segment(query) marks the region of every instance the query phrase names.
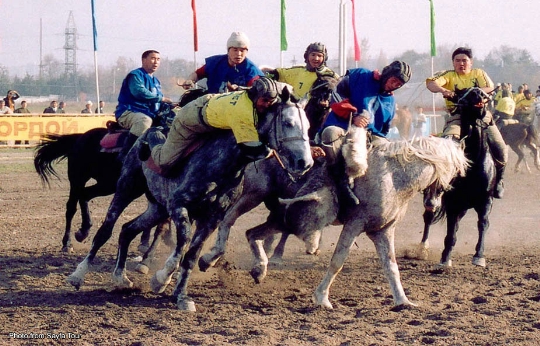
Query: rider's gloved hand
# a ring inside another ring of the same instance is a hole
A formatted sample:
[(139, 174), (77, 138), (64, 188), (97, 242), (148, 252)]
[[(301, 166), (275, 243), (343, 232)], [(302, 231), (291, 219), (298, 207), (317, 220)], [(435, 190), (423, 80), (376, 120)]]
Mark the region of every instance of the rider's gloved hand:
[(348, 119), (351, 113), (353, 113), (353, 114), (357, 112), (357, 108), (351, 104), (349, 100), (345, 99), (340, 102), (336, 103), (335, 103), (330, 106), (332, 110), (337, 116), (341, 118)]

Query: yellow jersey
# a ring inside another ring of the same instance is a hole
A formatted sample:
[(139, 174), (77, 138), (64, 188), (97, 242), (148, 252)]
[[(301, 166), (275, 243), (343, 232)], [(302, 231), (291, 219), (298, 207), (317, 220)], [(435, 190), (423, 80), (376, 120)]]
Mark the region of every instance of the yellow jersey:
[(511, 97), (504, 97), (500, 98), (495, 109), (500, 112), (504, 113), (510, 116), (514, 115), (516, 105), (514, 101)]
[[(448, 90), (453, 91), (460, 89), (465, 89), (473, 87), (478, 87), (482, 88), (487, 87), (493, 88), (494, 84), (493, 82), (486, 72), (480, 69), (473, 69), (468, 74), (462, 75), (456, 73), (455, 70), (448, 70), (440, 72), (431, 77), (426, 80), (426, 83), (432, 81), (436, 82), (436, 84)], [(455, 104), (451, 101), (445, 98), (446, 106), (451, 113), (455, 108)]]
[(231, 129), (238, 144), (239, 143), (254, 142), (259, 141), (259, 136), (257, 131), (258, 117), (252, 101), (249, 98), (246, 91), (238, 91), (222, 94), (218, 94), (210, 99), (205, 107), (205, 112), (206, 120), (210, 126), (221, 129)]
[(337, 79), (338, 75), (328, 67), (324, 67), (322, 71), (317, 72), (313, 71), (314, 72), (309, 71), (303, 66), (294, 66), (296, 67), (284, 68), (277, 68), (278, 77), (277, 81), (286, 83), (292, 85), (294, 94), (298, 98), (303, 98), (310, 90), (312, 86), (319, 76), (329, 76), (333, 77)]
[(526, 113), (529, 114), (533, 112), (535, 107), (534, 103), (536, 101), (534, 97), (531, 97), (531, 99), (528, 99), (524, 98), (519, 101), (515, 102), (516, 106), (516, 110), (522, 113)]

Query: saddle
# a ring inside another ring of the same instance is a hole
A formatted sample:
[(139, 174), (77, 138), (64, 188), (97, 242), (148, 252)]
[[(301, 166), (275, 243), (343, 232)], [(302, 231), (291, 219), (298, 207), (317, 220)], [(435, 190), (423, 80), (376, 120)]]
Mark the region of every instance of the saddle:
[(129, 134), (129, 130), (123, 128), (115, 121), (107, 121), (106, 125), (108, 132), (100, 141), (101, 148), (102, 146), (101, 152), (112, 153), (117, 153), (121, 151), (123, 147), (127, 140)]

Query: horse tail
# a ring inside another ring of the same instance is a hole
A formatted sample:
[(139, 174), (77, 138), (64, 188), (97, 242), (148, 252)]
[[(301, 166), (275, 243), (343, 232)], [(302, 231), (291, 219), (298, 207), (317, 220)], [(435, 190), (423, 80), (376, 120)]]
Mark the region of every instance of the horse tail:
[(47, 134), (42, 136), (42, 142), (37, 146), (34, 157), (34, 166), (43, 183), (50, 185), (49, 178), (53, 176), (59, 178), (60, 178), (59, 174), (54, 170), (53, 163), (58, 163), (64, 160), (78, 141), (82, 134), (71, 134), (65, 135)]

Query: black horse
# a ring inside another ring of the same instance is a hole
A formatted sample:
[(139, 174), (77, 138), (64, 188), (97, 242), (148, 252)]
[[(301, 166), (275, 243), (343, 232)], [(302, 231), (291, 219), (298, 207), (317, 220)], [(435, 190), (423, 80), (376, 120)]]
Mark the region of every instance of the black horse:
[[(117, 263), (113, 278), (117, 286), (126, 287), (132, 285), (125, 273), (125, 263), (129, 244), (137, 234), (170, 216), (174, 221), (177, 232), (176, 248), (167, 261), (164, 268), (156, 273), (152, 281), (152, 287), (155, 292), (162, 292), (170, 281), (173, 273), (181, 263), (182, 271), (174, 293), (180, 309), (194, 310), (194, 305), (186, 292), (188, 279), (204, 242), (213, 231), (224, 215), (240, 194), (244, 168), (248, 162), (241, 153), (230, 131), (223, 131), (210, 134), (206, 142), (179, 165), (174, 176), (164, 177), (153, 171), (148, 163), (142, 164), (136, 155), (142, 141), (137, 141), (134, 148), (130, 151), (123, 167), (117, 190), (109, 208), (105, 221), (96, 234), (89, 254), (78, 266), (76, 271), (68, 277), (68, 282), (77, 288), (84, 283), (84, 278), (99, 248), (109, 239), (115, 222), (120, 214), (133, 200), (131, 192), (134, 185), (148, 184), (148, 210), (123, 226), (120, 236)], [(277, 103), (258, 125), (261, 138), (267, 138), (269, 146), (282, 158), (281, 162), (295, 175), (305, 173), (313, 164), (307, 136), (308, 124), (304, 111), (298, 104), (288, 101), (289, 91), (284, 87), (281, 97), (282, 102)], [(147, 140), (152, 142), (159, 139), (159, 133), (149, 131)], [(144, 173), (142, 180), (131, 173), (139, 170), (141, 166)], [(192, 236), (191, 230), (194, 220), (197, 228)]]
[(478, 216), (477, 228), (479, 236), (472, 262), (475, 265), (484, 267), (486, 263), (484, 255), (484, 246), (485, 236), (489, 227), (489, 216), (492, 208), (495, 185), (495, 165), (488, 146), (486, 130), (487, 124), (482, 121), (487, 112), (487, 104), (491, 97), (478, 87), (457, 91), (456, 101), (461, 115), (461, 137), (465, 147), (465, 153), (471, 164), (464, 177), (457, 177), (452, 184), (453, 188), (443, 194), (441, 207), (434, 210), (424, 210), (424, 231), (421, 246), (427, 249), (430, 225), (447, 218), (447, 234), (444, 241), (444, 245), (440, 265), (446, 267), (452, 266), (451, 253), (457, 239), (456, 235), (459, 227), (459, 223), (469, 209), (474, 209)]
[[(92, 226), (92, 222), (87, 202), (97, 197), (111, 195), (116, 191), (116, 184), (120, 175), (121, 167), (117, 152), (103, 152), (100, 142), (109, 130), (105, 128), (95, 128), (81, 134), (70, 134), (64, 135), (46, 134), (41, 137), (42, 141), (36, 148), (34, 159), (34, 166), (44, 184), (50, 185), (50, 178), (54, 176), (59, 178), (59, 174), (55, 170), (53, 164), (67, 159), (67, 172), (70, 185), (69, 197), (66, 206), (66, 220), (65, 231), (62, 241), (62, 251), (67, 252), (72, 252), (71, 235), (71, 224), (79, 203), (81, 211), (81, 226), (75, 234), (76, 241), (82, 242), (86, 239)], [(164, 105), (155, 120), (154, 125), (166, 126), (174, 114), (170, 106)], [(147, 250), (150, 235), (149, 231), (144, 233), (141, 242), (141, 250)], [(85, 186), (91, 179), (95, 179), (95, 185)], [(144, 189), (135, 192), (140, 196), (144, 193)]]

